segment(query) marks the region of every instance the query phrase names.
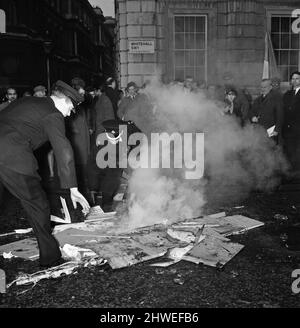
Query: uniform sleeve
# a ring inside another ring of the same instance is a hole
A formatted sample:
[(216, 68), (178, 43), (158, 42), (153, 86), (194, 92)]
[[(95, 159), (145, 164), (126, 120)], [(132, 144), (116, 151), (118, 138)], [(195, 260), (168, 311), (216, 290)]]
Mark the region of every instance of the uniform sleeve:
[(57, 161), (58, 173), (60, 180), (61, 187), (64, 189), (72, 188), (77, 186), (76, 174), (75, 167), (73, 151), (69, 141), (65, 134), (65, 125), (63, 117), (59, 114), (55, 113), (47, 116), (43, 122), (44, 128), (53, 149), (56, 161)]

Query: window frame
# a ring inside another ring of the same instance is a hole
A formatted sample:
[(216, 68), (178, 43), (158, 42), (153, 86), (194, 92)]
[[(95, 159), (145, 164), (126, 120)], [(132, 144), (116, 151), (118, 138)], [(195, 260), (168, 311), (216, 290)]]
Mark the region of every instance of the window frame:
[[(267, 30), (271, 37), (272, 35), (271, 25), (272, 23), (272, 17), (292, 17), (292, 12), (297, 8), (279, 7), (280, 8), (276, 7), (277, 8), (272, 7), (268, 7), (267, 9), (266, 7), (267, 25)], [(300, 32), (299, 34), (299, 42), (298, 53), (299, 51), (298, 58), (298, 70), (300, 70)], [(288, 85), (289, 85), (290, 81), (286, 81), (282, 81), (283, 84)], [(293, 50), (292, 48), (284, 49), (289, 51)], [(277, 63), (278, 68), (279, 67), (279, 63)], [(273, 50), (274, 48), (274, 44), (273, 46)]]
[[(208, 77), (208, 14), (206, 13), (177, 13), (177, 12), (173, 14), (172, 39), (172, 62), (173, 60), (172, 67), (172, 78), (175, 79), (176, 69), (176, 63), (175, 54), (176, 50), (175, 45), (175, 33), (176, 35), (175, 21), (176, 17), (204, 17), (205, 19), (205, 37), (204, 60), (205, 58), (204, 67), (204, 82), (207, 83)], [(184, 76), (186, 75), (185, 73), (186, 67), (184, 64)], [(197, 77), (194, 75), (193, 77), (195, 81), (197, 81)], [(182, 51), (184, 51), (188, 50), (187, 48), (183, 48)], [(201, 66), (198, 66), (194, 65), (194, 69)], [(190, 49), (193, 51), (197, 51), (197, 49)], [(198, 33), (195, 31), (191, 32), (194, 33)], [(186, 31), (182, 32), (186, 34)]]

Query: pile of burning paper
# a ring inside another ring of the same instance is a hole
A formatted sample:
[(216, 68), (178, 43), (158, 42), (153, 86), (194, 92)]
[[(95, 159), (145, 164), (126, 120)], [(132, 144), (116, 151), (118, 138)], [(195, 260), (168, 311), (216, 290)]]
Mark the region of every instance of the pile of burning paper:
[[(84, 258), (91, 258), (95, 256), (106, 260), (113, 269), (121, 268), (152, 259), (159, 258), (159, 262), (151, 265), (166, 266), (176, 263), (180, 260), (184, 260), (216, 267), (223, 266), (238, 253), (243, 249), (243, 245), (232, 242), (228, 237), (263, 225), (263, 223), (241, 215), (227, 216), (224, 212), (183, 221), (172, 224), (159, 224), (140, 228), (130, 231), (122, 231), (119, 226), (120, 219), (115, 212), (105, 214), (102, 210), (93, 209), (84, 222), (56, 226), (54, 232), (55, 236), (59, 243), (66, 258), (80, 262)], [(0, 255), (7, 253), (26, 259), (36, 260), (38, 255), (38, 248), (35, 239), (29, 238), (6, 245), (0, 246)]]

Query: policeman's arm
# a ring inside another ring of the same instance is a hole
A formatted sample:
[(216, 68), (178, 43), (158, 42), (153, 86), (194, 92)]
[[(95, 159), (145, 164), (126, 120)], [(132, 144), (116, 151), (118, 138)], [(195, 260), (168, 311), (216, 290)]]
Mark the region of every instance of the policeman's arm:
[(54, 153), (58, 166), (58, 175), (59, 173), (61, 187), (65, 189), (70, 188), (70, 196), (75, 210), (78, 202), (82, 206), (84, 214), (87, 214), (89, 210), (89, 205), (87, 201), (82, 194), (78, 191), (77, 186), (76, 173), (75, 168), (73, 151), (69, 141), (65, 135), (65, 126), (63, 117), (56, 114), (52, 114), (47, 117), (44, 121), (44, 127), (47, 134), (50, 142), (52, 146)]
[(65, 134), (65, 125), (63, 117), (56, 113), (47, 116), (44, 120), (44, 127), (54, 152), (55, 157), (57, 162), (58, 169), (58, 173), (60, 178), (60, 183), (62, 188), (66, 189), (74, 187), (77, 187), (77, 183), (75, 167), (73, 151), (69, 141)]

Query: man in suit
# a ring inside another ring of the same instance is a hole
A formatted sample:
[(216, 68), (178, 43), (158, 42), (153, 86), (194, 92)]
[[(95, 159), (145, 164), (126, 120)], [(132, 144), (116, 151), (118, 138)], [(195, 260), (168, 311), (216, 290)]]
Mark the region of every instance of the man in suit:
[(291, 74), (291, 82), (293, 89), (286, 92), (283, 97), (285, 114), (284, 129), (284, 146), (286, 154), (291, 164), (294, 171), (300, 171), (300, 72), (296, 71)]
[(263, 79), (261, 83), (261, 95), (257, 98), (255, 100), (252, 107), (252, 115), (251, 120), (253, 123), (257, 123), (264, 127), (267, 130), (273, 127), (273, 131), (269, 133), (269, 137), (273, 138), (276, 143), (280, 143), (282, 135), (282, 129), (284, 113), (283, 108), (283, 103), (281, 95), (279, 93), (272, 89), (272, 83), (270, 79)]
[(61, 261), (61, 254), (58, 243), (51, 233), (50, 216), (50, 211), (47, 198), (40, 184), (40, 178), (37, 172), (37, 162), (33, 152), (49, 140), (56, 156), (61, 188), (70, 189), (70, 194), (74, 207), (79, 203), (84, 211), (88, 211), (89, 205), (85, 198), (78, 192), (72, 147), (65, 135), (65, 126), (64, 117), (69, 116), (74, 107), (83, 100), (78, 92), (62, 81), (57, 81), (53, 89), (51, 97), (40, 98), (36, 97), (26, 97), (15, 101), (0, 113), (0, 182), (16, 197), (20, 200), (28, 215), (28, 219), (35, 233), (38, 242), (40, 255), (40, 266), (45, 267), (56, 265)]

